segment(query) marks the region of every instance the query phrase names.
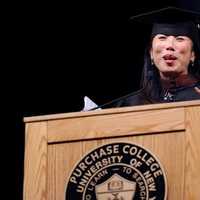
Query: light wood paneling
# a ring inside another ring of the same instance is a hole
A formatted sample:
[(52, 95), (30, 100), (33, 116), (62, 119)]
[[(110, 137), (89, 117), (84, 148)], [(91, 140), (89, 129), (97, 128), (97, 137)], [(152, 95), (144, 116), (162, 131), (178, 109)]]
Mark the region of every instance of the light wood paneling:
[(64, 199), (63, 193), (65, 195), (66, 185), (69, 177), (77, 162), (92, 150), (98, 147), (98, 146), (112, 142), (129, 142), (137, 144), (142, 146), (147, 149), (160, 160), (161, 165), (162, 165), (167, 176), (167, 183), (170, 187), (168, 189), (168, 199), (173, 199), (182, 200), (184, 191), (184, 173), (185, 151), (184, 147), (185, 143), (184, 137), (184, 132), (180, 132), (176, 133), (172, 133), (158, 134), (155, 138), (153, 135), (139, 136), (129, 137), (110, 139), (99, 140), (93, 141), (77, 142), (72, 144), (68, 143), (59, 144), (55, 145), (49, 145), (49, 160), (51, 167), (55, 170), (51, 170), (48, 175), (51, 182), (48, 183), (48, 193), (52, 193), (48, 199), (53, 200), (59, 200)]
[(24, 172), (25, 170), (24, 179), (24, 200), (46, 200), (47, 198), (47, 187), (46, 189), (47, 182), (46, 178), (47, 166), (47, 122), (38, 122), (34, 123), (30, 123), (26, 124), (26, 128), (25, 151), (25, 155)]
[(116, 109), (111, 109), (100, 111), (65, 114), (27, 119), (26, 127), (24, 175), (24, 200), (64, 200), (66, 187), (68, 179), (75, 165), (87, 154), (93, 149), (110, 142), (132, 142), (150, 150), (160, 161), (166, 172), (168, 183), (168, 200), (199, 200), (200, 194), (199, 186), (200, 184), (200, 178), (199, 174), (200, 170), (200, 101), (184, 102), (171, 104), (143, 106)]
[(48, 123), (48, 142), (55, 142), (68, 141), (89, 139), (98, 138), (113, 137), (127, 135), (131, 135), (147, 133), (153, 133), (165, 131), (171, 131), (184, 130), (184, 109), (182, 108), (177, 109), (168, 109), (149, 111), (133, 112), (129, 113), (124, 113), (112, 115), (93, 116), (80, 118), (73, 118), (60, 120), (50, 121)]
[(200, 107), (188, 107), (190, 108), (186, 108), (186, 128), (187, 126), (186, 133), (186, 147), (185, 147), (187, 152), (186, 156), (185, 175), (186, 173), (185, 182), (185, 196), (184, 200), (199, 200), (200, 198)]

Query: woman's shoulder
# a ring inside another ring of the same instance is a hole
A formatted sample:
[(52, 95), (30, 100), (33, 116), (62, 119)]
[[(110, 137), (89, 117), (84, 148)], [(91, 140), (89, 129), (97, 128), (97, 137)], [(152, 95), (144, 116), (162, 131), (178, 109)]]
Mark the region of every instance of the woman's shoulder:
[(199, 88), (200, 86), (200, 82), (198, 82), (195, 86), (195, 87), (191, 87), (185, 88), (184, 89), (179, 91), (175, 94), (177, 102), (178, 101), (183, 100), (181, 101), (192, 100), (196, 100), (200, 99), (200, 95), (195, 89), (196, 86), (197, 87)]
[(145, 92), (140, 91), (142, 92), (139, 91), (135, 93), (134, 94), (127, 97), (117, 102), (113, 107), (118, 107), (133, 106), (140, 105), (149, 104), (151, 103), (144, 93)]

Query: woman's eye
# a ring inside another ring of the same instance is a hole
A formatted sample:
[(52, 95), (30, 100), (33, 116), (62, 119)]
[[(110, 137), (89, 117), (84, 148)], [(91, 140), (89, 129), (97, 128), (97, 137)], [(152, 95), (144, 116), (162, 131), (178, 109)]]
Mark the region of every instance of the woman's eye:
[(182, 37), (176, 37), (176, 40), (179, 41), (183, 41), (186, 40)]
[(164, 40), (168, 37), (164, 36), (159, 36), (160, 41), (161, 40)]

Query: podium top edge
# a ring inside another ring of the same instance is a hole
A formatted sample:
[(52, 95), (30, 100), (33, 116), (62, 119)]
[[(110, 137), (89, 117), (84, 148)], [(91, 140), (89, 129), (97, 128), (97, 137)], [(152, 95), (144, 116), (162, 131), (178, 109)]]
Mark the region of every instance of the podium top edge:
[(72, 118), (85, 117), (101, 115), (113, 114), (130, 112), (134, 112), (150, 110), (162, 109), (173, 108), (183, 107), (194, 106), (200, 106), (200, 100), (194, 100), (190, 101), (184, 101), (180, 102), (164, 103), (154, 104), (142, 105), (125, 107), (113, 108), (106, 109), (93, 111), (84, 111), (65, 113), (54, 114), (42, 115), (36, 116), (24, 117), (23, 120), (26, 123), (34, 122), (45, 121), (54, 120)]

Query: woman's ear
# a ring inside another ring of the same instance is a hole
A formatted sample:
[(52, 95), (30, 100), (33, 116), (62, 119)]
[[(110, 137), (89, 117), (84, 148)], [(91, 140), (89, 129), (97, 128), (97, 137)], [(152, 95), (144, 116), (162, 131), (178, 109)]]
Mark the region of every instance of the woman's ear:
[(152, 48), (150, 48), (149, 52), (151, 60), (153, 60), (153, 55)]

